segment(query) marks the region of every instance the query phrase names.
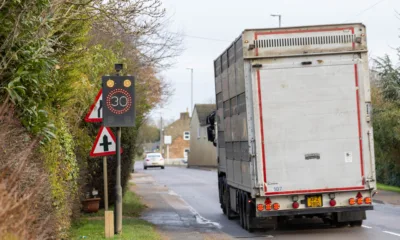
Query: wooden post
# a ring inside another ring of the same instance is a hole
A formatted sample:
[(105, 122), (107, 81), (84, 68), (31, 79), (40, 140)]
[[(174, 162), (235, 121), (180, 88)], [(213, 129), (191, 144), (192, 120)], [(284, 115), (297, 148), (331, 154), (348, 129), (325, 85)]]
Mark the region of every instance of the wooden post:
[(114, 236), (114, 215), (113, 211), (105, 211), (105, 238), (113, 238)]
[(108, 211), (108, 187), (107, 170), (107, 158), (105, 155), (103, 158), (103, 171), (104, 187), (104, 199), (105, 211)]

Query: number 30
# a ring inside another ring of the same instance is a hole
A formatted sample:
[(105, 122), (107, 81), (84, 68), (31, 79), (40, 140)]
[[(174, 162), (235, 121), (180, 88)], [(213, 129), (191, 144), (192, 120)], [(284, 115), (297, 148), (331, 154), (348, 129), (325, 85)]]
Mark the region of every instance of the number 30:
[(120, 106), (123, 107), (127, 106), (127, 98), (124, 96), (119, 97), (119, 98), (116, 96), (112, 96), (111, 98), (112, 102), (111, 105), (114, 107)]

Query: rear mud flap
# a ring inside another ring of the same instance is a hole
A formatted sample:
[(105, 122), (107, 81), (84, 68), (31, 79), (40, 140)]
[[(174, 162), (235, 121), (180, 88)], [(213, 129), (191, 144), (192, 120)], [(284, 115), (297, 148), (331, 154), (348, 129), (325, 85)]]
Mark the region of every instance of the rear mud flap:
[(278, 225), (277, 217), (267, 217), (255, 218), (255, 217), (251, 219), (251, 224), (252, 228), (257, 229), (276, 229)]
[(366, 212), (364, 211), (356, 211), (352, 212), (340, 212), (336, 213), (337, 215), (337, 221), (340, 222), (349, 222), (354, 221), (365, 220), (366, 218)]

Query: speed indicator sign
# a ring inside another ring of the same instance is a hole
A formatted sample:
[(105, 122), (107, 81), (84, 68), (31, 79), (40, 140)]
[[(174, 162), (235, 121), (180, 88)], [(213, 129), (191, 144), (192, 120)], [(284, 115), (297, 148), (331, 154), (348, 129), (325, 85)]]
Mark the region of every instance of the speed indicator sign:
[(130, 76), (102, 76), (103, 90), (103, 120), (104, 126), (111, 127), (131, 127), (135, 126), (135, 87), (134, 77)]

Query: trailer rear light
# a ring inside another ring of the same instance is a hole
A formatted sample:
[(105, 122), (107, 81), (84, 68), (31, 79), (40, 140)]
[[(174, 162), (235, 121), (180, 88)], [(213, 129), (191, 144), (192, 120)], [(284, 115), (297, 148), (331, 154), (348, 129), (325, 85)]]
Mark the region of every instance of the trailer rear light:
[(299, 207), (299, 203), (297, 202), (293, 202), (292, 206), (294, 209), (298, 209)]
[(356, 201), (354, 198), (350, 198), (349, 200), (349, 204), (352, 205), (353, 205), (357, 202)]
[(274, 203), (273, 206), (274, 211), (275, 210), (279, 210), (280, 207), (279, 203)]
[(366, 197), (364, 200), (365, 204), (371, 204), (372, 202), (371, 198), (370, 197)]
[(263, 211), (264, 209), (264, 205), (262, 204), (258, 204), (257, 207), (258, 212), (259, 211)]
[(360, 205), (363, 203), (363, 199), (362, 198), (358, 198), (357, 200), (357, 204)]
[(266, 198), (265, 203), (267, 205), (272, 203), (270, 199), (271, 198)]
[(272, 209), (271, 204), (267, 204), (266, 206), (265, 204), (265, 208), (268, 212), (269, 211)]
[(329, 203), (331, 207), (337, 206), (336, 205), (336, 201), (333, 199), (331, 199)]

